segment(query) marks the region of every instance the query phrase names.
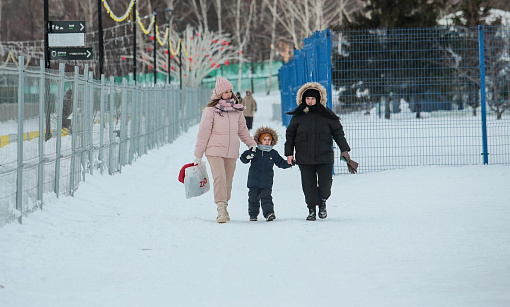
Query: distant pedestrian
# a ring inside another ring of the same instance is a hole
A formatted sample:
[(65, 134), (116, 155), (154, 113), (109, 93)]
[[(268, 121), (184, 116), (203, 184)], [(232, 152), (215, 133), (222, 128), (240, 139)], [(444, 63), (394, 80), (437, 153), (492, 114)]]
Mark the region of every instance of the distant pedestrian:
[(217, 205), (218, 214), (217, 219), (217, 223), (225, 223), (230, 220), (227, 208), (230, 199), (233, 179), (237, 158), (239, 157), (240, 139), (249, 147), (254, 151), (257, 144), (250, 135), (242, 112), (244, 108), (233, 94), (233, 86), (228, 80), (222, 77), (217, 77), (216, 83), (211, 100), (203, 111), (194, 152), (195, 158), (194, 163), (198, 164), (205, 153), (210, 165), (213, 179), (214, 201)]
[[(300, 167), (302, 187), (305, 197), (305, 201), (309, 210), (309, 214), (306, 219), (312, 221), (316, 221), (316, 208), (319, 207), (319, 218), (323, 219), (327, 217), (326, 202), (331, 193), (334, 160), (333, 139), (341, 150), (341, 156), (350, 162), (349, 153), (350, 149), (338, 116), (326, 106), (327, 96), (325, 88), (317, 82), (305, 83), (298, 91), (296, 98), (298, 107), (289, 113), (292, 117), (286, 132), (285, 155), (289, 164), (293, 163), (295, 150), (295, 163)], [(350, 167), (349, 171), (354, 172)]]
[(251, 130), (253, 125), (253, 119), (254, 115), (257, 110), (257, 104), (250, 90), (246, 90), (246, 94), (242, 102), (243, 104), (246, 108), (244, 111), (244, 115), (248, 129)]
[(242, 154), (240, 159), (244, 163), (251, 163), (248, 176), (247, 187), (249, 188), (248, 197), (248, 212), (250, 217), (250, 221), (257, 221), (257, 217), (259, 213), (259, 208), (262, 207), (263, 216), (266, 218), (266, 221), (273, 221), (276, 217), (274, 211), (274, 205), (272, 199), (272, 192), (274, 172), (272, 167), (275, 165), (280, 168), (285, 169), (292, 166), (283, 158), (280, 155), (273, 147), (278, 142), (278, 135), (274, 129), (267, 127), (259, 127), (254, 134), (254, 138), (257, 143), (257, 148), (255, 152), (251, 150), (247, 150)]
[(242, 99), (243, 100), (241, 96), (241, 94), (242, 93), (238, 92), (237, 91), (236, 96), (238, 99), (239, 103), (243, 104), (242, 103)]

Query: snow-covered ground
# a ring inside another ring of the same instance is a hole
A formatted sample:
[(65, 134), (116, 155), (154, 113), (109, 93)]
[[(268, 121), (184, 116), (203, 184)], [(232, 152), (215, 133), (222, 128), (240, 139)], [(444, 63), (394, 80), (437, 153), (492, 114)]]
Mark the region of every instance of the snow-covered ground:
[[(269, 223), (261, 218), (256, 222), (248, 222), (246, 178), (249, 166), (238, 162), (229, 210), (232, 221), (217, 225), (212, 191), (198, 198), (185, 199), (184, 187), (177, 179), (181, 166), (192, 161), (198, 125), (172, 144), (150, 152), (114, 176), (87, 176), (73, 197), (45, 196), (44, 209), (24, 217), (22, 225), (11, 223), (0, 228), (0, 306), (386, 306), (510, 306), (510, 166), (418, 167), (373, 173), (345, 174), (334, 177), (332, 197), (328, 201), (328, 219), (311, 222), (305, 221), (307, 212), (300, 186), (299, 168), (276, 169), (273, 195), (277, 220)], [(276, 149), (283, 155), (284, 129), (278, 122), (271, 122), (271, 105), (279, 96), (256, 96), (259, 108), (253, 126), (269, 125), (277, 129), (281, 137)]]

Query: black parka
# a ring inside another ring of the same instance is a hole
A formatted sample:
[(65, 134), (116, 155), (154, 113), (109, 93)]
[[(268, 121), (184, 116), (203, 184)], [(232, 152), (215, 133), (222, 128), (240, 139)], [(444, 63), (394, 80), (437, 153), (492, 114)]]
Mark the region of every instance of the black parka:
[(296, 164), (315, 164), (334, 163), (333, 139), (339, 147), (341, 151), (350, 151), (350, 148), (346, 140), (342, 125), (338, 119), (328, 118), (323, 116), (314, 108), (310, 108), (310, 111), (306, 113), (294, 114), (287, 129), (286, 135), (285, 152), (285, 156), (295, 156)]
[[(319, 83), (307, 83), (298, 91), (297, 98), (298, 107), (294, 111), (287, 113), (293, 115), (286, 132), (285, 156), (294, 156), (297, 164), (319, 164), (334, 163), (333, 139), (336, 143), (341, 151), (350, 151), (343, 128), (337, 115), (330, 109), (326, 105), (326, 91)], [(320, 94), (320, 99), (315, 106), (311, 107), (306, 106), (303, 95), (308, 89), (316, 89)]]

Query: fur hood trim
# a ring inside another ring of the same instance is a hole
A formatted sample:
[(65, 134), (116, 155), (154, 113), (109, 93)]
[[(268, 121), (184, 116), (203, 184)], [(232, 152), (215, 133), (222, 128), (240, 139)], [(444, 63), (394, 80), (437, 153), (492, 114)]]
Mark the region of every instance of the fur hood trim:
[(260, 143), (259, 139), (262, 134), (268, 133), (270, 134), (272, 138), (271, 145), (273, 146), (277, 144), (278, 139), (278, 135), (276, 131), (270, 127), (262, 126), (263, 127), (259, 127), (255, 132), (253, 137), (257, 144), (261, 144)]
[[(297, 91), (296, 100), (298, 107), (302, 102), (303, 94), (309, 89), (314, 89), (318, 91), (320, 95), (320, 102), (323, 106), (327, 107), (327, 94), (326, 90), (320, 83), (314, 82), (310, 82), (301, 86), (301, 88)], [(307, 110), (305, 112), (309, 110), (307, 108)]]

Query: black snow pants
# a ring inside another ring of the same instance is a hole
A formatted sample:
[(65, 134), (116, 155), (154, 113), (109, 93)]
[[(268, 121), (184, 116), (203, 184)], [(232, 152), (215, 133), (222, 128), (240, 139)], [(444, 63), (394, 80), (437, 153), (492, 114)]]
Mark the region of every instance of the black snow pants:
[(248, 208), (248, 212), (250, 217), (254, 217), (258, 216), (259, 212), (259, 208), (262, 207), (262, 211), (265, 218), (270, 213), (274, 213), (274, 205), (272, 199), (272, 187), (261, 188), (255, 187), (250, 187), (248, 194), (248, 201), (249, 205)]
[(326, 164), (303, 164), (299, 165), (301, 175), (302, 189), (305, 196), (305, 201), (308, 208), (315, 208), (319, 205), (321, 200), (326, 200), (330, 197), (331, 193), (333, 170), (333, 163), (328, 163)]

